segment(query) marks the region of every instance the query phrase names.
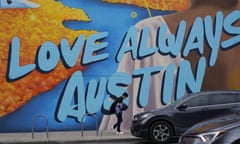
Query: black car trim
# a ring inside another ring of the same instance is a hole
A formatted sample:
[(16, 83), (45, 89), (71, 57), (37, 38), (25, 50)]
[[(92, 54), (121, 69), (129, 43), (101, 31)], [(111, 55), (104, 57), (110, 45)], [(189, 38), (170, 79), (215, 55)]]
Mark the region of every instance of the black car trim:
[[(231, 105), (231, 106), (235, 104), (236, 106), (238, 103), (240, 108), (240, 102), (235, 102), (237, 103), (232, 103), (222, 104), (212, 105), (198, 106), (190, 107), (190, 106), (186, 108), (189, 109), (194, 109), (198, 108), (199, 110), (199, 108), (212, 107), (218, 107), (226, 105), (227, 107), (227, 105)], [(177, 107), (174, 108), (177, 110)]]

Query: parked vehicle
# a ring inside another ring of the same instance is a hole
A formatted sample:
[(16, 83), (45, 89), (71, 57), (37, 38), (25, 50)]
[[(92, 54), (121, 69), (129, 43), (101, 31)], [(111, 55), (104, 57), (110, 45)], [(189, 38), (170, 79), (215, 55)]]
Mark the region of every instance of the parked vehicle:
[(240, 134), (239, 136), (240, 130), (240, 114), (238, 113), (236, 114), (228, 115), (209, 120), (204, 121), (197, 124), (193, 126), (189, 129), (181, 136), (179, 140), (179, 144), (240, 144)]
[(201, 92), (187, 95), (176, 101), (175, 103), (168, 105), (164, 108), (141, 113), (137, 114), (133, 117), (131, 128), (131, 134), (137, 137), (148, 138), (153, 142), (162, 144), (167, 143), (175, 136), (179, 137), (182, 134), (189, 128), (195, 124), (201, 121), (211, 118), (227, 114), (235, 113), (240, 111), (240, 91), (209, 91), (205, 92)]

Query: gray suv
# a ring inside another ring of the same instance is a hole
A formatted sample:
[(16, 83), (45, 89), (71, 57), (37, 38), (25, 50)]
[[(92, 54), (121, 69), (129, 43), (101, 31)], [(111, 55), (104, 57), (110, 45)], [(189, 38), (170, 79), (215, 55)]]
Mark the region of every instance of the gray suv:
[(156, 143), (165, 144), (170, 142), (174, 136), (178, 137), (182, 134), (189, 128), (193, 125), (201, 121), (219, 116), (233, 113), (240, 112), (240, 91), (208, 91), (202, 92), (187, 95), (176, 101), (175, 103), (168, 105), (164, 108), (141, 113), (134, 115), (132, 120), (131, 131), (132, 135), (139, 137), (150, 139), (152, 142)]

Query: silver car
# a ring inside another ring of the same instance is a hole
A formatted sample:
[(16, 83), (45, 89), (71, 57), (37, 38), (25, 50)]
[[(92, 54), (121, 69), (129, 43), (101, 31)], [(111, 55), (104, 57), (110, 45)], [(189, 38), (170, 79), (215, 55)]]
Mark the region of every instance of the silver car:
[(199, 123), (195, 125), (189, 129), (181, 136), (179, 140), (179, 144), (240, 144), (240, 114), (238, 113), (236, 114), (228, 115), (204, 121)]

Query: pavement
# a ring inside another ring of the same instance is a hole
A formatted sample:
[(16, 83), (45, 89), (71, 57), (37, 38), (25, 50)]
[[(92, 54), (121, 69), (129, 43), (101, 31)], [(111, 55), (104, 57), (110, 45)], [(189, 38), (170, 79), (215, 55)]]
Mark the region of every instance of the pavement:
[(5, 144), (30, 143), (76, 143), (86, 142), (107, 141), (120, 141), (118, 140), (125, 141), (137, 139), (140, 139), (131, 135), (130, 131), (124, 131), (124, 134), (120, 135), (116, 134), (109, 130), (110, 131), (98, 131), (100, 132), (92, 131), (69, 131), (49, 132), (37, 132), (31, 133), (33, 132), (21, 133), (0, 133), (0, 144)]

